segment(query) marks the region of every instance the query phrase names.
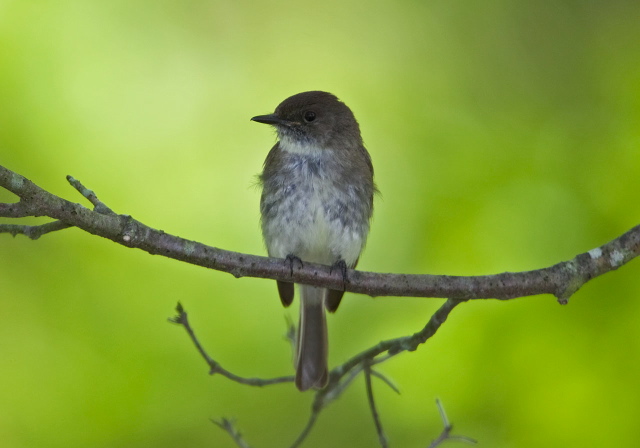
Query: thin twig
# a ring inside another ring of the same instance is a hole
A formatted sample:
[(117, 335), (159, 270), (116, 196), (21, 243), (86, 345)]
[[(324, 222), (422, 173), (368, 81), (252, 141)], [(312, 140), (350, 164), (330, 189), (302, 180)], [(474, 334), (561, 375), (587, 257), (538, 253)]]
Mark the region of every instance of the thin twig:
[(375, 346), (368, 349), (356, 355), (341, 365), (331, 370), (329, 386), (334, 380), (342, 377), (345, 372), (359, 365), (368, 359), (373, 363), (377, 364), (376, 356), (388, 351), (389, 357), (393, 356), (403, 351), (414, 351), (421, 344), (425, 342), (436, 333), (436, 332), (446, 320), (448, 316), (455, 307), (462, 302), (457, 300), (448, 299), (431, 317), (425, 326), (422, 330), (410, 336), (402, 337), (380, 342)]
[(443, 425), (443, 430), (437, 439), (432, 441), (428, 448), (435, 448), (442, 444), (445, 440), (455, 440), (463, 442), (470, 444), (475, 444), (478, 442), (471, 438), (464, 436), (452, 435), (450, 434), (453, 429), (452, 425), (447, 418), (446, 413), (442, 404), (440, 400), (436, 398), (436, 405), (438, 408)]
[(311, 408), (318, 411), (322, 409), (332, 402), (338, 399), (363, 369), (361, 364), (347, 371), (342, 372), (340, 376), (336, 376), (332, 379), (330, 375), (329, 384), (323, 389), (317, 391)]
[(58, 220), (40, 225), (22, 225), (0, 224), (0, 233), (9, 233), (14, 237), (19, 234), (22, 234), (33, 240), (36, 240), (45, 234), (56, 231), (68, 228), (72, 226), (61, 221)]
[[(0, 233), (9, 233), (14, 237), (19, 234), (23, 234), (33, 240), (35, 240), (48, 233), (65, 229), (74, 226), (70, 224), (58, 220), (51, 222), (40, 225), (22, 225), (0, 224)], [(0, 216), (16, 218), (19, 217), (36, 216), (26, 200), (21, 199), (18, 203), (0, 203)], [(86, 188), (77, 180), (71, 176), (67, 176), (67, 180), (71, 185), (94, 205), (94, 211), (103, 214), (115, 214), (109, 207), (99, 200), (93, 191)]]
[(364, 367), (364, 372), (366, 391), (367, 396), (369, 405), (376, 430), (378, 437), (379, 443), (382, 448), (388, 448), (388, 440), (386, 435), (384, 432), (382, 425), (375, 403), (372, 386), (371, 377), (371, 367), (369, 363), (365, 362)]
[(242, 377), (234, 374), (222, 367), (219, 363), (209, 356), (199, 341), (188, 320), (188, 317), (186, 312), (179, 302), (176, 308), (178, 315), (168, 320), (171, 322), (183, 326), (202, 357), (210, 367), (210, 375), (219, 374), (235, 382), (242, 384), (259, 387), (276, 384), (294, 382), (294, 376), (286, 376), (267, 379)]
[(318, 414), (321, 410), (312, 410), (310, 417), (302, 431), (290, 447), (291, 448), (295, 448), (299, 447), (309, 434), (315, 423), (317, 419)]
[(370, 374), (375, 377), (381, 380), (390, 388), (396, 393), (399, 394), (401, 393), (398, 387), (388, 378), (384, 375), (372, 369), (370, 369)]
[(235, 427), (235, 422), (225, 418), (223, 418), (220, 420), (211, 419), (211, 422), (227, 432), (237, 445), (241, 448), (251, 448), (249, 444), (243, 439), (241, 433)]
[(79, 181), (73, 177), (67, 174), (66, 179), (77, 191), (94, 205), (94, 210), (99, 213), (104, 214), (108, 214), (115, 215), (115, 212), (108, 207), (108, 206), (98, 199), (95, 193), (91, 190), (87, 188)]

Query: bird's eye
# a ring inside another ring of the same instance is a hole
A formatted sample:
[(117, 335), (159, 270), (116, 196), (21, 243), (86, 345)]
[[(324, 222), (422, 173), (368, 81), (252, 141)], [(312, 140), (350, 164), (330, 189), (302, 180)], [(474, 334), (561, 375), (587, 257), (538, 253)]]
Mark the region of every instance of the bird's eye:
[(311, 122), (315, 120), (316, 116), (316, 113), (312, 111), (306, 111), (303, 116), (305, 121), (307, 122)]

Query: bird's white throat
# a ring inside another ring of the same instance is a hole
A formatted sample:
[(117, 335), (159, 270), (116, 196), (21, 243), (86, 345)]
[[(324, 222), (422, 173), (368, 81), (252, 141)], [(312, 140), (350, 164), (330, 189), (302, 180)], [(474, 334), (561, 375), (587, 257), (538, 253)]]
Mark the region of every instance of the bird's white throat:
[(300, 142), (299, 140), (295, 140), (283, 134), (280, 138), (280, 148), (284, 151), (295, 154), (310, 155), (316, 156), (321, 154), (326, 153), (326, 149), (320, 146), (312, 144)]

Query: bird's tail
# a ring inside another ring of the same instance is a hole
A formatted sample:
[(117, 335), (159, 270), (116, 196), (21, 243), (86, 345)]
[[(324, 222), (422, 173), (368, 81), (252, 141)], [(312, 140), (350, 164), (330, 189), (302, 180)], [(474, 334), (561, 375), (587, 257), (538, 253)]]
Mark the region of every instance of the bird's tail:
[(325, 386), (328, 380), (328, 369), (327, 365), (328, 349), (327, 328), (324, 305), (326, 289), (307, 285), (301, 285), (301, 295), (300, 318), (297, 341), (296, 370), (295, 383), (298, 389), (302, 391), (312, 388), (320, 389)]

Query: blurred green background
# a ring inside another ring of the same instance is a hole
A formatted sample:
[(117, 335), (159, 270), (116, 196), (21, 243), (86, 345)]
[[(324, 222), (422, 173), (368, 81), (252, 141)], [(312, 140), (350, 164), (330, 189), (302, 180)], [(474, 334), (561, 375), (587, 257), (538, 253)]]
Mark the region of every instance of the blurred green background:
[[(0, 163), (64, 198), (87, 204), (64, 180), (68, 173), (80, 179), (113, 209), (171, 233), (230, 250), (264, 255), (258, 223), (259, 192), (254, 180), (275, 137), (271, 130), (248, 119), (270, 111), (286, 96), (317, 88), (335, 93), (353, 109), (374, 162), (379, 190), (369, 243), (358, 267), (369, 271), (468, 275), (532, 269), (550, 265), (602, 244), (640, 223), (640, 3), (636, 1), (477, 2), (425, 1), (318, 2), (190, 1), (4, 1), (0, 3)], [(272, 281), (241, 279), (133, 250), (71, 228), (36, 240), (0, 234), (0, 444), (4, 447), (234, 447), (229, 437), (207, 419), (233, 416), (249, 443), (257, 448), (289, 446), (306, 421), (313, 394), (299, 394), (291, 384), (253, 390), (207, 374), (207, 368), (181, 329), (166, 322), (180, 300), (207, 350), (226, 367), (240, 375), (267, 377), (292, 373), (289, 347), (283, 338), (286, 314), (296, 317), (296, 309), (282, 310)], [(393, 447), (425, 447), (442, 429), (433, 399), (441, 398), (458, 433), (477, 438), (484, 447), (538, 447), (635, 446), (640, 436), (640, 261), (588, 283), (564, 308), (548, 295), (503, 302), (477, 301), (458, 307), (437, 335), (418, 351), (398, 357), (379, 368), (402, 388), (400, 397), (377, 381), (378, 409)], [(332, 366), (383, 339), (419, 330), (442, 300), (348, 296), (330, 324)], [(377, 442), (361, 379), (337, 402), (324, 411), (305, 446), (372, 447)], [(1, 202), (15, 199), (1, 191)]]

